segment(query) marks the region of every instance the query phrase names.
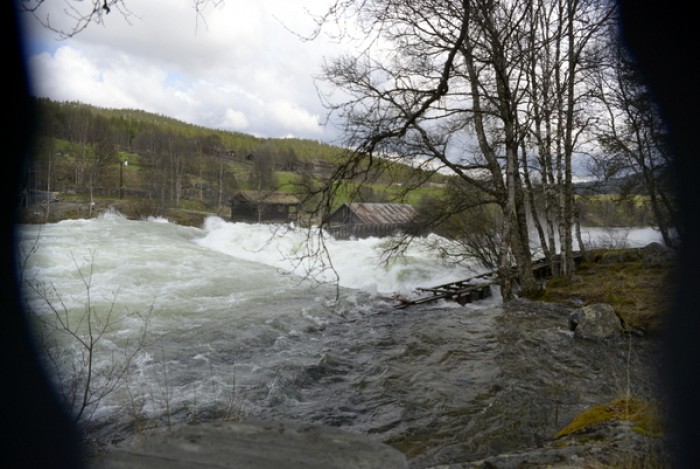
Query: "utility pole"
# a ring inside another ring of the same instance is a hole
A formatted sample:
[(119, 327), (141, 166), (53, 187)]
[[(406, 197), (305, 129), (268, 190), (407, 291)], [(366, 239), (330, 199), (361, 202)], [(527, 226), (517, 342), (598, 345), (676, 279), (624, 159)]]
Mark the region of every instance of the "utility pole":
[(123, 190), (124, 186), (123, 181), (123, 175), (124, 167), (128, 165), (128, 161), (124, 160), (123, 162), (120, 162), (120, 168), (119, 189), (119, 199), (123, 199)]

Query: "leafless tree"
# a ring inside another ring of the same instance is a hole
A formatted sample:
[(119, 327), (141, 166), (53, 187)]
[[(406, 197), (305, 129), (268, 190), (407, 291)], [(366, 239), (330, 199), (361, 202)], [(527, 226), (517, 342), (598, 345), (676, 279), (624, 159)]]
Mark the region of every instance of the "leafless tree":
[(438, 198), (426, 197), (419, 203), (417, 229), (422, 232), (429, 230), (441, 236), (456, 242), (447, 244), (438, 242), (431, 248), (444, 260), (457, 265), (468, 265), (474, 261), (489, 269), (497, 269), (500, 249), (500, 229), (502, 222), (498, 216), (496, 204), (483, 194), (479, 193), (459, 180), (453, 180), (448, 183), (444, 195)]
[[(340, 23), (343, 17), (353, 16), (370, 40), (356, 56), (341, 56), (326, 64), (323, 78), (350, 98), (337, 103), (328, 101), (331, 114), (344, 123), (349, 156), (327, 186), (329, 194), (338, 189), (338, 181), (377, 175), (381, 161), (395, 160), (418, 167), (447, 170), (482, 194), (499, 208), (501, 222), (498, 270), (505, 299), (511, 298), (511, 259), (515, 259), (521, 286), (535, 289), (531, 268), (531, 254), (527, 220), (528, 203), (523, 179), (529, 177), (522, 155), (540, 155), (550, 205), (549, 228), (553, 235), (556, 220), (567, 273), (573, 270), (571, 247), (573, 214), (572, 158), (586, 122), (581, 99), (585, 94), (582, 75), (600, 25), (611, 16), (608, 3), (571, 0), (513, 1), (469, 0), (442, 2), (430, 0), (413, 1), (359, 0), (335, 2), (318, 24)], [(554, 252), (555, 242), (542, 234), (546, 247)], [(333, 206), (331, 194), (325, 205)]]
[(150, 129), (139, 134), (134, 141), (134, 147), (143, 157), (141, 167), (146, 179), (146, 185), (153, 203), (153, 207), (150, 207), (151, 215), (163, 215), (168, 203), (168, 172), (167, 143), (167, 137), (164, 132), (159, 131), (155, 129)]
[(274, 170), (274, 154), (270, 152), (262, 150), (254, 155), (250, 155), (250, 160), (252, 163), (252, 168), (249, 177), (248, 183), (250, 187), (258, 191), (274, 191), (276, 188), (276, 183), (273, 168)]
[(183, 187), (185, 183), (185, 170), (187, 161), (191, 159), (195, 152), (195, 148), (187, 138), (181, 134), (167, 133), (165, 143), (165, 149), (167, 156), (167, 171), (169, 199), (175, 206), (179, 206), (180, 201), (183, 194)]
[[(585, 2), (577, 0), (539, 0), (533, 2), (523, 23), (523, 52), (526, 56), (526, 90), (523, 121), (526, 129), (522, 152), (522, 171), (528, 191), (530, 208), (543, 252), (557, 272), (567, 276), (573, 273), (572, 227), (575, 223), (577, 210), (573, 190), (573, 172), (572, 161), (575, 153), (582, 153), (581, 144), (587, 142), (597, 115), (594, 109), (591, 78), (605, 64), (601, 53), (606, 43), (606, 31), (615, 23), (615, 4), (608, 2)], [(539, 195), (543, 203), (537, 206), (533, 199)], [(557, 240), (561, 246), (561, 256), (557, 255)], [(532, 181), (532, 174), (536, 175), (536, 186)]]
[[(676, 240), (671, 230), (677, 225), (678, 215), (670, 174), (672, 156), (667, 141), (666, 130), (650, 92), (641, 79), (632, 59), (618, 41), (612, 41), (607, 51), (609, 67), (598, 71), (597, 96), (606, 116), (600, 120), (596, 129), (602, 152), (594, 161), (596, 168), (603, 178), (621, 178), (627, 181), (627, 186), (638, 186), (644, 194), (649, 196), (652, 213), (666, 246), (674, 246)], [(623, 187), (623, 193), (634, 192), (632, 187)]]
[(94, 189), (99, 183), (100, 178), (105, 169), (110, 166), (117, 164), (114, 136), (113, 130), (109, 122), (106, 118), (99, 116), (93, 116), (91, 125), (89, 129), (88, 138), (91, 145), (85, 155), (84, 166), (84, 170), (86, 174), (86, 183), (90, 198), (90, 215), (92, 212), (92, 208), (94, 200)]
[[(352, 13), (374, 38), (373, 44), (390, 43), (390, 51), (377, 55), (370, 46), (356, 57), (343, 56), (327, 64), (324, 71), (325, 79), (352, 98), (339, 104), (330, 103), (331, 111), (344, 122), (348, 147), (353, 149), (346, 161), (334, 174), (328, 188), (331, 192), (339, 187), (337, 181), (363, 178), (368, 181), (383, 171), (382, 160), (397, 160), (417, 167), (428, 165), (447, 168), (465, 181), (493, 197), (508, 215), (513, 215), (514, 192), (508, 193), (505, 174), (514, 175), (507, 144), (494, 149), (489, 139), (490, 135), (503, 141), (501, 131), (489, 135), (488, 121), (494, 117), (489, 103), (482, 100), (484, 80), (478, 74), (484, 72), (493, 86), (494, 69), (479, 62), (478, 46), (493, 47), (498, 35), (490, 35), (492, 15), (484, 2), (473, 9), (468, 2), (337, 2), (329, 15)], [(454, 142), (464, 141), (468, 126), (476, 129), (481, 153), (457, 146)], [(502, 254), (508, 253), (511, 245), (512, 216), (505, 216)], [(502, 285), (506, 298), (510, 293), (510, 275), (503, 275)], [(499, 59), (490, 62), (497, 67), (505, 62)], [(507, 103), (502, 109), (508, 115), (511, 109)], [(332, 206), (332, 193), (326, 203), (328, 209)], [(498, 88), (506, 94), (510, 89)]]
[[(95, 257), (92, 251), (83, 264), (73, 258), (78, 276), (84, 287), (84, 308), (80, 311), (73, 311), (67, 307), (60, 292), (52, 285), (32, 277), (23, 276), (22, 283), (28, 294), (27, 310), (37, 325), (36, 330), (38, 342), (46, 368), (52, 376), (59, 394), (72, 411), (75, 422), (86, 423), (90, 421), (98, 405), (125, 382), (134, 359), (147, 345), (150, 311), (144, 314), (117, 311), (116, 292), (109, 305), (104, 308), (98, 306), (92, 297), (93, 293), (92, 282)], [(107, 335), (115, 331), (127, 317), (137, 317), (143, 322), (133, 341), (127, 341), (121, 346), (110, 344)], [(25, 254), (24, 267), (28, 258), (36, 252), (36, 244)]]
[(46, 191), (46, 196), (42, 202), (45, 202), (45, 222), (49, 221), (51, 205), (51, 191), (55, 190), (54, 182), (56, 170), (57, 150), (54, 136), (59, 132), (60, 124), (54, 116), (47, 113), (46, 115), (41, 115), (37, 127), (37, 137), (34, 144), (32, 162), (29, 168), (33, 169), (28, 173), (34, 176), (34, 181), (27, 181), (25, 195), (27, 205), (30, 201), (31, 197), (30, 190), (40, 188)]
[[(115, 12), (120, 15), (127, 23), (131, 24), (132, 20), (137, 17), (128, 7), (129, 1), (125, 0), (17, 0), (18, 11), (34, 16), (42, 26), (55, 33), (61, 38), (70, 38), (80, 33), (93, 24), (103, 25), (108, 14)], [(223, 4), (225, 0), (190, 0), (195, 13), (195, 29), (202, 22), (206, 25), (205, 12), (208, 7), (215, 7)], [(50, 8), (60, 2), (63, 6), (60, 13), (52, 17)]]
[(82, 186), (84, 182), (84, 178), (85, 168), (87, 164), (91, 127), (93, 118), (91, 112), (86, 108), (75, 103), (71, 103), (66, 118), (66, 124), (68, 137), (75, 149), (74, 162), (75, 186)]
[(64, 7), (59, 18), (52, 18), (47, 7), (58, 2), (45, 0), (19, 0), (17, 4), (20, 12), (32, 14), (44, 27), (56, 33), (63, 38), (71, 37), (83, 31), (91, 24), (104, 24), (104, 16), (114, 11), (119, 12), (127, 21), (133, 16), (127, 7), (125, 0), (92, 0), (81, 2), (66, 0), (62, 2)]

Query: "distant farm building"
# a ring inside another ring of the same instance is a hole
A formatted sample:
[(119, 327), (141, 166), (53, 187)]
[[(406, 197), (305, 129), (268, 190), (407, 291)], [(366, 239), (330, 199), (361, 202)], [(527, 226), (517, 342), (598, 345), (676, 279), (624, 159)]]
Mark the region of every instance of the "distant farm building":
[(388, 236), (400, 232), (405, 232), (413, 228), (418, 215), (416, 211), (411, 205), (405, 204), (371, 203), (350, 203), (341, 205), (330, 217), (328, 230), (333, 236), (343, 238), (353, 236), (359, 238), (374, 236)]
[(300, 205), (298, 198), (292, 195), (273, 192), (255, 191), (242, 191), (234, 195), (230, 201), (231, 207), (231, 220), (256, 223), (261, 222), (287, 222), (296, 219)]

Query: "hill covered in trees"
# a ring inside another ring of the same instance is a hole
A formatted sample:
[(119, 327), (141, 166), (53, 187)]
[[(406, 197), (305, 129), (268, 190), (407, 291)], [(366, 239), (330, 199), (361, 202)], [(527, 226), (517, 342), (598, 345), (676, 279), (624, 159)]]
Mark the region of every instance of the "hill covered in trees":
[[(172, 118), (139, 110), (123, 109), (106, 109), (75, 102), (60, 103), (45, 99), (36, 99), (39, 119), (36, 143), (27, 166), (22, 203), (26, 207), (37, 201), (45, 200), (49, 193), (61, 193), (52, 197), (88, 204), (88, 213), (103, 200), (122, 199), (120, 207), (137, 215), (161, 215), (170, 209), (177, 208), (226, 214), (230, 197), (240, 190), (261, 190), (293, 193), (311, 205), (314, 188), (329, 178), (344, 154), (343, 148), (316, 141), (290, 138), (282, 139), (261, 138), (242, 133), (210, 129), (182, 122)], [(416, 193), (409, 195), (401, 188), (402, 172), (415, 170), (392, 163), (393, 170), (372, 181), (362, 180), (344, 182), (349, 198), (359, 196), (366, 201), (390, 202), (408, 198), (415, 204), (421, 195)], [(436, 187), (446, 178), (434, 174)], [(39, 218), (51, 219), (47, 208), (46, 218), (40, 209)], [(429, 187), (418, 192), (431, 192)]]

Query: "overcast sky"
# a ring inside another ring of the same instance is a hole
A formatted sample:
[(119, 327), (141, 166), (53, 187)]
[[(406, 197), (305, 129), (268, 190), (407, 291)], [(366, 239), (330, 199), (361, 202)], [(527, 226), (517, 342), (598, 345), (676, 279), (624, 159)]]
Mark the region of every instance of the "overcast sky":
[[(323, 38), (308, 42), (301, 41), (290, 30), (306, 35), (314, 31), (314, 23), (308, 12), (321, 13), (329, 0), (227, 0), (219, 6), (209, 3), (202, 18), (195, 13), (192, 0), (124, 0), (132, 14), (128, 21), (117, 10), (104, 17), (104, 25), (93, 24), (72, 38), (62, 40), (25, 14), (25, 35), (29, 67), (35, 95), (59, 101), (78, 101), (103, 107), (141, 109), (211, 128), (239, 131), (263, 137), (299, 137), (337, 143), (339, 136), (337, 129), (324, 124), (326, 115), (314, 83), (314, 76), (320, 74), (323, 58), (340, 54), (340, 45)], [(49, 13), (52, 22), (66, 21), (65, 7), (92, 3), (73, 0), (51, 0), (41, 17)]]

